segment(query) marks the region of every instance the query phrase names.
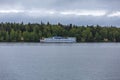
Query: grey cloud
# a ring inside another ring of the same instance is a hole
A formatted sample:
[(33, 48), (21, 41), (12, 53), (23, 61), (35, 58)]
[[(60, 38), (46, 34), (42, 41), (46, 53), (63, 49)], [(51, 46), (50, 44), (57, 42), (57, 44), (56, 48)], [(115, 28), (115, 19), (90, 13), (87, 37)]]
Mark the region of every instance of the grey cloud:
[(112, 26), (117, 26), (119, 27), (120, 25), (119, 20), (120, 22), (120, 18), (107, 18), (103, 16), (104, 17), (96, 17), (98, 18), (94, 17), (90, 16), (90, 17), (85, 16), (85, 17), (83, 16), (79, 17), (75, 16), (77, 17), (69, 16), (70, 17), (64, 16), (51, 16), (53, 17), (49, 16), (46, 16), (42, 17), (44, 16), (36, 17), (29, 17), (28, 15), (24, 14), (6, 14), (8, 15), (3, 15), (2, 17), (0, 16), (1, 17), (0, 22), (21, 22), (23, 21), (25, 23), (32, 22), (30, 23), (34, 23), (38, 22), (36, 23), (41, 23), (41, 21), (45, 22), (46, 24), (49, 20), (50, 23), (57, 24), (59, 22), (65, 24), (69, 24), (71, 23), (77, 25), (98, 25), (96, 24), (104, 26), (109, 26), (114, 25)]
[(0, 4), (2, 5), (6, 4), (11, 6), (17, 4), (21, 4), (23, 7), (28, 8), (45, 8), (50, 9), (48, 8), (59, 9), (104, 9), (115, 10), (119, 9), (120, 5), (119, 6), (120, 0), (0, 0)]
[[(27, 10), (38, 9), (38, 10), (41, 9), (49, 10), (51, 9), (60, 11), (69, 10), (77, 10), (75, 9), (83, 10), (81, 9), (86, 10), (105, 10), (109, 12), (107, 13), (111, 13), (116, 11), (120, 11), (120, 4), (119, 6), (120, 0), (0, 0), (0, 10), (1, 8), (3, 9), (7, 7), (9, 8), (9, 7), (14, 9), (15, 8)], [(66, 16), (68, 17), (62, 16), (64, 17), (55, 15), (53, 16), (41, 16), (37, 18), (34, 18), (30, 17), (27, 15), (23, 13), (19, 13), (17, 14), (11, 14), (1, 15), (0, 13), (0, 21), (3, 22), (1, 21), (7, 22), (11, 21), (15, 22), (13, 21), (20, 22), (22, 21), (27, 22), (40, 22), (41, 20), (46, 22), (49, 21), (52, 23), (63, 22), (61, 23), (67, 24), (71, 23), (81, 25), (88, 25), (86, 24), (90, 25), (94, 24), (107, 25), (114, 25), (118, 26), (119, 25), (120, 27), (119, 19), (120, 21), (120, 18), (116, 17), (110, 18), (102, 16), (101, 17), (85, 16), (73, 17), (75, 16)]]

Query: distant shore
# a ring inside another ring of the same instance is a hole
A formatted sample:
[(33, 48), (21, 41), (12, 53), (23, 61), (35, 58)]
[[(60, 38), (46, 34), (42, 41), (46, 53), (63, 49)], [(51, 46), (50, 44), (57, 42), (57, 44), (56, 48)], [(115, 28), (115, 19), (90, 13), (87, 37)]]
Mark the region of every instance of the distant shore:
[(35, 23), (30, 23), (26, 24), (22, 23), (0, 23), (0, 42), (33, 42), (37, 43), (35, 42), (40, 42), (40, 39), (45, 38), (53, 37), (54, 36), (70, 37), (74, 37), (78, 40), (76, 41), (82, 43), (85, 42), (120, 42), (120, 28), (111, 26), (102, 26), (98, 25), (92, 26), (94, 25), (88, 26), (78, 26), (70, 24), (68, 25), (64, 25), (60, 23), (56, 24), (50, 24), (49, 22), (46, 24), (45, 24), (41, 22), (41, 24)]

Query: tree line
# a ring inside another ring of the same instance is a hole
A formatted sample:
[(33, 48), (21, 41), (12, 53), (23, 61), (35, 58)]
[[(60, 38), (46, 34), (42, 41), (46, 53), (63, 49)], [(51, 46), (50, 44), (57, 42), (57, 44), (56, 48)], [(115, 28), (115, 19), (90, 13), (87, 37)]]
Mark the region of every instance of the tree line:
[(45, 38), (54, 36), (71, 37), (75, 37), (77, 38), (77, 42), (120, 42), (120, 29), (119, 27), (107, 26), (103, 26), (105, 27), (97, 25), (95, 26), (78, 26), (70, 24), (68, 25), (64, 25), (59, 23), (57, 24), (50, 24), (49, 22), (46, 24), (45, 24), (41, 22), (40, 24), (36, 23), (32, 23), (24, 24), (23, 22), (19, 23), (10, 23), (6, 22), (6, 23), (1, 22), (0, 25), (0, 42), (40, 42), (38, 41), (42, 38)]

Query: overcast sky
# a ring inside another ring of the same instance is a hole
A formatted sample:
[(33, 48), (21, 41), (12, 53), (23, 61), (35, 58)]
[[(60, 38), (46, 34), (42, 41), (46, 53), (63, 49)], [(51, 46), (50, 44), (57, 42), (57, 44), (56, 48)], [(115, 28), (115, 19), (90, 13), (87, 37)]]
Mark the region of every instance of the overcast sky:
[(40, 21), (46, 22), (48, 21), (52, 23), (56, 23), (60, 22), (64, 24), (71, 24), (69, 23), (80, 25), (97, 25), (95, 24), (104, 25), (108, 26), (106, 25), (120, 26), (120, 0), (0, 0), (0, 22), (22, 22), (22, 21), (26, 23), (27, 22), (42, 22)]

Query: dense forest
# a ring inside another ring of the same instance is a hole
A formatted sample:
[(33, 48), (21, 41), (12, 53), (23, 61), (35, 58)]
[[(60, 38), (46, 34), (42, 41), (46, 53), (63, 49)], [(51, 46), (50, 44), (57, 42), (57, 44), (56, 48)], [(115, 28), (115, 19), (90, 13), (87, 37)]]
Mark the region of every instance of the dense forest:
[(39, 39), (49, 37), (55, 36), (70, 37), (75, 37), (77, 38), (77, 42), (120, 42), (120, 28), (116, 27), (108, 26), (103, 26), (105, 27), (97, 25), (95, 26), (78, 26), (70, 24), (68, 25), (63, 25), (59, 23), (57, 24), (50, 24), (49, 22), (46, 24), (45, 24), (41, 22), (40, 24), (36, 23), (32, 23), (24, 24), (23, 22), (21, 23), (2, 23), (1, 21), (0, 26), (0, 42), (39, 42)]

